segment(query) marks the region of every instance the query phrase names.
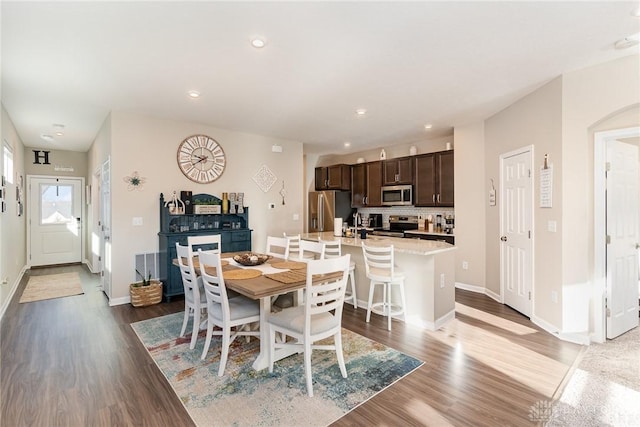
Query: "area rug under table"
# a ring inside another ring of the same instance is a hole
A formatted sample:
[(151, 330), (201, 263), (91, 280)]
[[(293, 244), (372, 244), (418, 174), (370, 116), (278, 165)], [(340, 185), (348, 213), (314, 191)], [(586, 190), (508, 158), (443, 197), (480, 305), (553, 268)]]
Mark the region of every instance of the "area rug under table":
[(396, 381), (419, 367), (423, 362), (343, 328), (343, 346), (348, 378), (342, 378), (334, 352), (317, 350), (312, 353), (314, 397), (308, 397), (304, 377), (303, 354), (294, 355), (277, 362), (271, 375), (267, 370), (255, 371), (251, 366), (259, 351), (259, 340), (254, 338), (248, 344), (242, 337), (232, 343), (224, 377), (217, 377), (220, 354), (220, 338), (214, 336), (206, 360), (200, 359), (205, 340), (202, 332), (194, 350), (189, 349), (189, 336), (178, 338), (184, 313), (170, 315), (134, 323), (132, 327), (182, 402), (197, 426), (257, 426), (261, 425), (296, 426), (322, 426), (330, 424)]
[(30, 277), (18, 303), (23, 303), (83, 294), (80, 278), (77, 272), (65, 273), (48, 275), (34, 276)]

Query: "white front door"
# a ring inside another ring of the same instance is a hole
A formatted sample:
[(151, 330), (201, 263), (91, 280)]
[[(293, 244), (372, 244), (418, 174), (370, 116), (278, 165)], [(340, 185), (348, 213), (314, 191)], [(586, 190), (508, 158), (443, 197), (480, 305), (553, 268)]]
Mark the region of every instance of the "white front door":
[(614, 338), (638, 325), (638, 246), (640, 242), (639, 213), (640, 176), (639, 171), (638, 146), (614, 140), (607, 141), (607, 156), (608, 170), (606, 175), (607, 237), (607, 261), (606, 282), (607, 304), (607, 338)]
[(82, 262), (82, 194), (83, 182), (81, 178), (58, 178), (30, 177), (29, 188), (30, 193), (29, 214), (30, 236), (30, 266), (39, 266)]
[(110, 158), (102, 166), (101, 174), (100, 195), (100, 213), (101, 233), (100, 244), (102, 260), (101, 284), (104, 291), (108, 298), (111, 298), (111, 274), (112, 270), (111, 255), (111, 212), (110, 175)]
[(532, 242), (531, 238), (532, 212), (532, 148), (528, 148), (501, 155), (501, 286), (504, 303), (527, 316), (531, 316), (532, 298)]

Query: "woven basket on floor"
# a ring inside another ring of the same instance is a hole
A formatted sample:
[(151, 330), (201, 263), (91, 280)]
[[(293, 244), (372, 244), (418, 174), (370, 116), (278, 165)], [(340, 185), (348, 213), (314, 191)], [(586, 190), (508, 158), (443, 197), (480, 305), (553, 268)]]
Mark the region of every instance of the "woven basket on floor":
[(162, 299), (162, 284), (160, 281), (152, 280), (150, 286), (133, 286), (139, 283), (130, 285), (131, 304), (135, 307), (143, 307), (159, 303)]

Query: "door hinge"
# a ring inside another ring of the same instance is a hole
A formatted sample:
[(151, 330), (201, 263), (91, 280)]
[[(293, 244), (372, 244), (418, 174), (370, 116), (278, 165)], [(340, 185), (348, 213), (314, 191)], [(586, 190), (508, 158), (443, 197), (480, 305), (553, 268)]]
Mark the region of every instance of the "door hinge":
[(528, 298), (530, 302), (531, 300), (531, 291), (528, 292)]
[(531, 178), (531, 169), (528, 169), (528, 177)]
[(98, 256), (98, 261), (101, 261), (101, 256)]
[(103, 277), (104, 277), (104, 271), (103, 269), (100, 273), (100, 276)]
[(609, 307), (607, 307), (606, 310), (606, 315), (608, 318), (611, 317), (611, 311)]
[(605, 171), (607, 172), (611, 171), (611, 164), (610, 162), (606, 162), (605, 165)]
[(612, 236), (608, 235), (606, 237), (606, 244), (611, 244), (611, 237)]
[(531, 239), (531, 230), (529, 230), (528, 233), (528, 238)]

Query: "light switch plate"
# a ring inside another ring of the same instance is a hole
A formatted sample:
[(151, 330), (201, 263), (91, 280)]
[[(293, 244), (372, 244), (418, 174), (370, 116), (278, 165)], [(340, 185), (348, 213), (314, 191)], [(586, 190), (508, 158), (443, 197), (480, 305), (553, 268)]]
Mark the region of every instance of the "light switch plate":
[(548, 223), (548, 231), (551, 232), (556, 232), (557, 230), (557, 222), (552, 220), (549, 220)]
[(135, 226), (142, 226), (143, 224), (143, 218), (141, 217), (133, 217), (132, 221), (132, 225)]

